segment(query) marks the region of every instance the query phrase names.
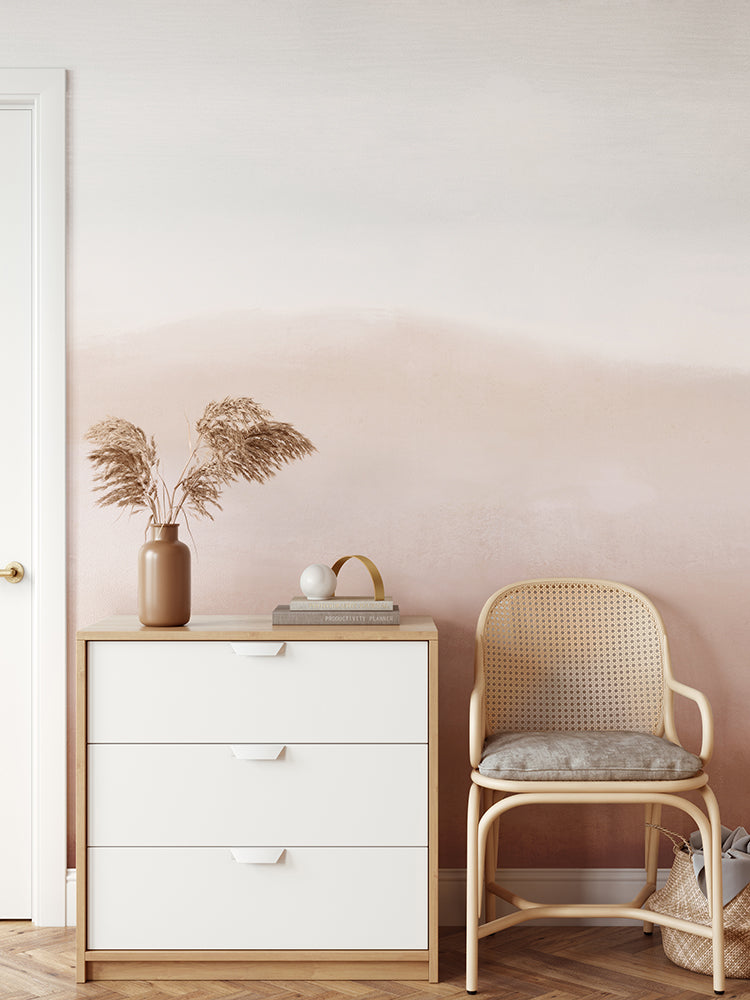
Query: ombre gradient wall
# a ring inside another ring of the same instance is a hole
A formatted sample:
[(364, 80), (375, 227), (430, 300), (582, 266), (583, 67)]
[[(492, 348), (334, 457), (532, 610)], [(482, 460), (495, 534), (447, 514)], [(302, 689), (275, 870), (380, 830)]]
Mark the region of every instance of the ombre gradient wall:
[[(69, 72), (69, 258), (70, 628), (135, 608), (135, 564), (145, 520), (94, 507), (83, 433), (108, 413), (129, 418), (157, 437), (167, 470), (176, 475), (186, 456), (187, 428), (209, 399), (248, 394), (311, 437), (319, 451), (262, 486), (231, 488), (215, 521), (194, 523), (194, 613), (260, 613), (292, 596), (302, 567), (355, 551), (372, 556), (405, 613), (431, 613), (440, 627), (441, 866), (462, 867), (467, 779), (466, 724), (474, 622), (487, 596), (500, 585), (540, 574), (616, 578), (647, 591), (666, 617), (678, 676), (709, 693), (719, 729), (712, 771), (727, 825), (750, 824), (748, 768), (750, 349), (750, 130), (749, 7), (740, 0), (622, 3), (606, 0), (218, 0), (4, 0), (0, 65), (66, 67)], [(641, 863), (640, 809), (626, 819), (541, 813), (507, 822), (515, 837), (502, 859), (510, 866), (633, 867)], [(696, 741), (696, 718), (682, 717), (687, 738)]]

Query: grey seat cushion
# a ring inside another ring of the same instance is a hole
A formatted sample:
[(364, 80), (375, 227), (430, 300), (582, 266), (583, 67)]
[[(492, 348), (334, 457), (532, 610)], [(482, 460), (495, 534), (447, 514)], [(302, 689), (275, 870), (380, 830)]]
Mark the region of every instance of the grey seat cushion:
[(702, 766), (700, 758), (667, 740), (653, 735), (633, 732), (523, 732), (495, 734), (487, 739), (479, 769), (481, 774), (491, 778), (526, 781), (610, 781), (677, 780), (691, 777), (701, 772)]

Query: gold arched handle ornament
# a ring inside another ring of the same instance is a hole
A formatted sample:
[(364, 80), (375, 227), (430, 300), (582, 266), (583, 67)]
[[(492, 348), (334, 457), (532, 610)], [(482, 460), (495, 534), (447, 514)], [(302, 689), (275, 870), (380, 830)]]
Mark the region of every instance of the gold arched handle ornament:
[(350, 555), (338, 558), (331, 568), (334, 573), (337, 577), (342, 566), (350, 559), (354, 558), (359, 560), (367, 569), (372, 579), (374, 590), (374, 599), (383, 601), (385, 597), (385, 591), (382, 577), (377, 567), (372, 560), (365, 556), (361, 555)]
[(10, 562), (4, 569), (0, 569), (0, 577), (4, 578), (9, 583), (18, 583), (23, 579), (25, 572), (24, 568), (19, 562)]

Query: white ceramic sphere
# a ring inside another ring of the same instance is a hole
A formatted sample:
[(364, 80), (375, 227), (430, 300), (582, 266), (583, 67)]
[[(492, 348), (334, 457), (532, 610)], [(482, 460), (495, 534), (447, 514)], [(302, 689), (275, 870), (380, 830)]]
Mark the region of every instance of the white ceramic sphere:
[(330, 567), (322, 564), (312, 564), (303, 571), (300, 577), (300, 585), (302, 592), (309, 600), (324, 600), (334, 596), (337, 582), (337, 576)]

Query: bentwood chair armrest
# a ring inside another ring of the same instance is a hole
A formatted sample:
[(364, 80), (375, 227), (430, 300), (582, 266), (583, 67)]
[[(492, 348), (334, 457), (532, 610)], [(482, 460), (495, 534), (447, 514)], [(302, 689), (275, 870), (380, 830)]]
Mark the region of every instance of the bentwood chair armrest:
[(483, 684), (477, 682), (470, 696), (469, 719), (469, 755), (472, 769), (476, 769), (480, 764), (484, 745), (485, 731)]
[(487, 613), (492, 603), (492, 596), (485, 604), (480, 616), (475, 638), (474, 661), (474, 684), (470, 698), (469, 707), (469, 756), (472, 769), (478, 768), (482, 758), (486, 733), (485, 697), (484, 656), (483, 628)]
[[(699, 755), (704, 765), (708, 763), (713, 753), (714, 736), (713, 713), (709, 702), (705, 694), (667, 675), (666, 681), (668, 689), (675, 694), (681, 695), (694, 702), (699, 710), (702, 729), (702, 741)], [(679, 744), (671, 705), (668, 705), (665, 722), (666, 735), (671, 740)]]

